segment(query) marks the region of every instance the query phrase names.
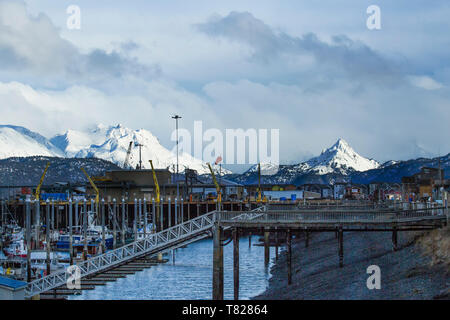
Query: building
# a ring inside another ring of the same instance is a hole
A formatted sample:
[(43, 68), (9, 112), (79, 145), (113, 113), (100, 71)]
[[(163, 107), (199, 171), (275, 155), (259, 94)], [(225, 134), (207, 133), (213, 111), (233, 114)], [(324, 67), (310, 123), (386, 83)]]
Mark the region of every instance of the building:
[[(151, 202), (156, 196), (156, 190), (153, 178), (153, 174), (152, 170), (118, 170), (106, 172), (104, 177), (95, 177), (94, 181), (100, 192), (100, 197), (108, 201), (124, 199), (131, 202), (135, 199), (145, 199)], [(165, 200), (178, 198), (186, 200), (202, 200), (213, 199), (217, 197), (217, 190), (212, 180), (211, 176), (196, 176), (181, 174), (177, 175), (172, 173), (166, 169), (156, 169), (155, 172), (160, 189), (160, 196)], [(216, 178), (221, 187), (222, 197), (223, 200), (228, 200), (243, 199), (245, 191), (243, 186), (237, 183), (218, 177)], [(88, 198), (95, 197), (95, 192), (91, 186), (87, 184), (86, 189), (86, 194)]]
[(444, 179), (444, 170), (438, 168), (422, 167), (421, 171), (411, 176), (402, 177), (402, 193), (403, 199), (410, 201), (416, 201), (432, 199), (436, 200), (436, 199), (440, 198), (440, 192), (441, 188), (445, 188), (446, 184), (448, 186), (449, 182)]

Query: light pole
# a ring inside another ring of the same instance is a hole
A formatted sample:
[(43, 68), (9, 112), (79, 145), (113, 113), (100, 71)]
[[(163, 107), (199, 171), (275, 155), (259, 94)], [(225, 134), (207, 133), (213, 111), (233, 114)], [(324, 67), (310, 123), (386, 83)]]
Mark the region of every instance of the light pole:
[(136, 141), (135, 146), (139, 147), (139, 170), (142, 170), (142, 160), (141, 149), (143, 146), (143, 144), (137, 142)]
[(174, 115), (176, 116), (172, 116), (172, 119), (175, 119), (176, 123), (176, 146), (177, 152), (176, 150), (177, 162), (176, 171), (177, 177), (178, 179), (179, 167), (179, 157), (178, 153), (179, 149), (178, 150), (179, 146), (178, 129), (178, 119), (181, 119), (182, 117), (178, 115)]

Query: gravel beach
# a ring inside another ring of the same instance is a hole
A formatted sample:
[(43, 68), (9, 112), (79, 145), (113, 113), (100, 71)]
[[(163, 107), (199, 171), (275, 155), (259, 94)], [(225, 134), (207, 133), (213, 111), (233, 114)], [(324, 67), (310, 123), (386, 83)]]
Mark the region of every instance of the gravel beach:
[[(269, 287), (264, 293), (252, 299), (280, 299), (285, 300), (318, 299), (395, 299), (450, 299), (450, 273), (447, 266), (443, 264), (431, 265), (431, 257), (423, 255), (415, 240), (425, 233), (413, 232), (398, 232), (398, 251), (392, 252), (391, 232), (349, 232), (344, 234), (344, 267), (339, 269), (338, 248), (338, 243), (334, 233), (311, 233), (309, 247), (305, 249), (305, 243), (302, 237), (293, 240), (292, 251), (292, 285), (288, 286), (287, 281), (287, 270), (286, 253), (283, 249), (272, 269), (272, 277), (269, 281)], [(381, 289), (368, 290), (366, 283), (368, 278), (367, 269), (370, 265), (378, 265), (381, 270)]]

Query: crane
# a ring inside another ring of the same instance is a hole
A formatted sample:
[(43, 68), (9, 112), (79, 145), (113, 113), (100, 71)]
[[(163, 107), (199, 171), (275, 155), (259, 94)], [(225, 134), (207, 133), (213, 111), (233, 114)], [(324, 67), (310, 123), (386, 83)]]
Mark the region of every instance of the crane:
[(43, 183), (45, 177), (48, 169), (50, 165), (50, 162), (47, 162), (46, 166), (42, 175), (39, 183), (36, 189), (35, 195), (35, 199), (39, 201), (40, 197), (40, 193), (41, 187)]
[(95, 184), (91, 178), (87, 173), (85, 169), (82, 166), (81, 169), (87, 178), (90, 183), (92, 187), (95, 191), (96, 193), (96, 197), (95, 202), (97, 206), (99, 203), (99, 191)]
[(149, 162), (150, 162), (153, 175), (153, 178), (156, 190), (156, 203), (160, 204), (160, 190), (156, 174), (152, 161), (153, 160), (149, 160)]
[(212, 179), (216, 188), (217, 194), (217, 202), (220, 206), (221, 200), (221, 192), (220, 185), (218, 183), (212, 168), (210, 164), (211, 163), (207, 163), (212, 176)]
[(129, 167), (129, 161), (130, 157), (133, 144), (133, 143), (134, 142), (130, 141), (129, 145), (125, 159), (123, 166), (125, 170), (126, 169)]
[[(161, 200), (160, 194), (160, 190), (159, 185), (156, 174), (153, 164), (152, 160), (149, 160), (151, 166), (156, 192), (156, 204), (155, 221), (152, 221), (154, 228), (155, 232), (160, 231), (160, 227), (159, 227), (161, 219), (160, 214), (160, 198)], [(162, 260), (162, 255), (160, 252), (158, 255), (158, 260)]]

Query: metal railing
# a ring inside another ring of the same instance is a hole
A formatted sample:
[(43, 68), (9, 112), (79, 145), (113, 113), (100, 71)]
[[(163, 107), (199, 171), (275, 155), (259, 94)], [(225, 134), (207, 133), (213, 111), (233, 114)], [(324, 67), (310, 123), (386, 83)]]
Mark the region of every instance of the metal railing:
[[(92, 258), (77, 264), (80, 270), (80, 278), (106, 270), (114, 266), (137, 258), (141, 256), (145, 256), (175, 248), (185, 245), (204, 238), (210, 235), (206, 232), (212, 228), (216, 219), (216, 210), (204, 215), (153, 234), (149, 235), (145, 238)], [(65, 285), (71, 275), (64, 270), (33, 281), (28, 284), (25, 290), (25, 295), (28, 299), (37, 294)], [(250, 212), (242, 212), (241, 214), (243, 219), (251, 219), (263, 214), (264, 207), (260, 207)]]
[[(138, 257), (160, 251), (166, 247), (172, 245), (188, 240), (208, 230), (213, 226), (215, 211), (209, 213), (154, 234), (151, 234), (145, 238), (134, 242), (77, 264), (80, 270), (82, 278), (109, 268), (113, 266)], [(26, 297), (31, 297), (35, 295), (66, 284), (71, 275), (64, 270), (30, 282), (26, 288)]]
[(440, 207), (438, 208), (430, 208), (411, 210), (396, 210), (384, 211), (369, 210), (349, 211), (323, 210), (319, 211), (315, 210), (290, 210), (268, 211), (260, 213), (224, 212), (218, 212), (216, 216), (219, 222), (224, 223), (248, 222), (251, 217), (251, 222), (271, 223), (328, 223), (388, 223), (413, 221), (424, 218), (431, 219), (445, 219), (446, 207)]

